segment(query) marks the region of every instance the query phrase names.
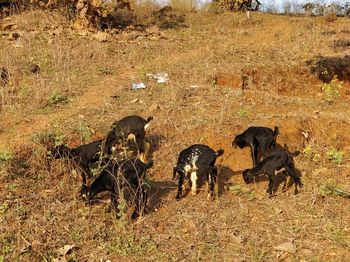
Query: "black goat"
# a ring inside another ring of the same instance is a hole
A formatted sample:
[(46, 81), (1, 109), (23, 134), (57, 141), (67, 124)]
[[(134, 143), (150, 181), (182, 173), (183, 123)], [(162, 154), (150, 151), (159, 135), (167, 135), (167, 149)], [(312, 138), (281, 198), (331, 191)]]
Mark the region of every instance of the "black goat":
[(121, 145), (125, 149), (130, 140), (133, 140), (137, 147), (138, 155), (142, 161), (145, 161), (145, 154), (146, 156), (150, 145), (144, 141), (145, 136), (145, 132), (149, 124), (153, 117), (148, 117), (147, 120), (139, 116), (133, 115), (132, 116), (128, 116), (116, 122), (112, 125), (111, 130), (107, 135), (104, 148), (104, 154), (111, 155), (117, 146), (117, 145)]
[(250, 127), (245, 131), (235, 137), (232, 143), (232, 146), (238, 147), (242, 149), (248, 145), (251, 149), (251, 155), (253, 163), (253, 168), (259, 163), (258, 154), (258, 150), (260, 149), (263, 160), (265, 158), (269, 150), (274, 149), (276, 144), (276, 138), (279, 132), (278, 126), (275, 126), (274, 130), (264, 127)]
[(118, 208), (118, 199), (120, 195), (120, 191), (126, 186), (130, 186), (131, 188), (135, 190), (135, 200), (136, 208), (132, 215), (133, 219), (142, 214), (147, 202), (147, 194), (143, 186), (143, 180), (146, 174), (146, 171), (153, 166), (153, 160), (146, 163), (137, 158), (132, 158), (134, 159), (129, 159), (118, 161), (111, 160), (108, 164), (102, 171), (99, 176), (95, 179), (87, 191), (88, 199), (91, 200), (100, 192), (109, 191), (111, 195), (111, 208)]
[(217, 174), (218, 172), (215, 164), (217, 157), (223, 154), (225, 150), (220, 149), (216, 152), (208, 146), (200, 144), (196, 144), (187, 148), (180, 152), (177, 164), (176, 165), (173, 170), (173, 180), (178, 172), (179, 176), (178, 191), (176, 199), (182, 198), (182, 186), (185, 178), (188, 177), (191, 182), (191, 194), (196, 196), (197, 192), (197, 183), (198, 175), (206, 177), (205, 178), (208, 182), (208, 198), (214, 197), (214, 189), (217, 178)]
[(102, 140), (97, 140), (85, 145), (82, 145), (75, 148), (70, 148), (64, 145), (61, 145), (53, 148), (53, 158), (56, 159), (63, 158), (67, 158), (72, 159), (75, 163), (81, 167), (82, 171), (81, 175), (82, 177), (82, 186), (81, 193), (83, 196), (86, 192), (86, 177), (91, 178), (90, 164), (95, 163), (99, 160), (101, 149)]
[(298, 191), (298, 186), (302, 188), (302, 183), (299, 175), (295, 168), (293, 158), (291, 153), (284, 149), (277, 149), (271, 154), (260, 162), (257, 166), (251, 169), (247, 169), (243, 171), (243, 178), (246, 183), (250, 183), (253, 181), (253, 177), (262, 174), (266, 174), (269, 179), (269, 183), (267, 191), (272, 196), (274, 185), (275, 187), (276, 174), (282, 171), (286, 174), (291, 176), (294, 180), (295, 186), (295, 195)]

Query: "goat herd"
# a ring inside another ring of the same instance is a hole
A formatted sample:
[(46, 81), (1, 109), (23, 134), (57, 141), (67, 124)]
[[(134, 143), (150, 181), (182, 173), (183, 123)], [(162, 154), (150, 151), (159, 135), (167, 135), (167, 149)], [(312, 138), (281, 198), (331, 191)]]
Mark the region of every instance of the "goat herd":
[[(84, 199), (92, 200), (99, 192), (109, 191), (111, 196), (111, 207), (115, 209), (118, 205), (121, 190), (127, 185), (135, 191), (135, 203), (136, 207), (132, 215), (133, 220), (142, 214), (147, 202), (147, 191), (143, 185), (143, 181), (147, 170), (153, 166), (153, 160), (147, 160), (150, 145), (145, 139), (145, 134), (150, 122), (154, 118), (150, 117), (146, 120), (139, 116), (132, 115), (115, 122), (104, 140), (99, 140), (74, 148), (70, 148), (64, 145), (57, 146), (52, 150), (53, 158), (70, 158), (81, 168), (82, 182), (81, 194)], [(276, 138), (278, 134), (278, 128), (271, 129), (264, 127), (249, 127), (246, 131), (234, 137), (232, 145), (241, 149), (247, 146), (251, 148), (251, 155), (254, 168), (243, 170), (243, 178), (246, 183), (251, 183), (256, 175), (267, 174), (269, 181), (267, 192), (272, 196), (277, 173), (281, 172), (292, 177), (294, 181), (296, 194), (302, 185), (300, 177), (294, 166), (293, 155), (285, 148), (276, 148)], [(217, 158), (224, 153), (223, 149), (215, 151), (208, 146), (196, 143), (180, 152), (177, 163), (173, 170), (173, 180), (177, 174), (179, 179), (176, 200), (182, 197), (184, 179), (188, 177), (191, 188), (191, 195), (197, 195), (197, 179), (202, 176), (208, 184), (208, 199), (214, 197), (214, 189), (218, 174), (218, 170), (215, 164)], [(88, 187), (86, 177), (92, 178), (91, 166), (98, 163), (99, 174)]]

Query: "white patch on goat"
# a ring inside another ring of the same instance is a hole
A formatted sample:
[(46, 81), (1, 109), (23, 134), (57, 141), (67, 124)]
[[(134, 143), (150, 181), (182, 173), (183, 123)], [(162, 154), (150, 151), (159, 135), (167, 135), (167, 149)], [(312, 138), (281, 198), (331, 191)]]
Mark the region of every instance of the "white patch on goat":
[(146, 123), (148, 124), (145, 124), (144, 129), (146, 132), (146, 128), (147, 130), (150, 125), (150, 123)]
[(127, 138), (129, 140), (134, 140), (136, 143), (136, 138), (134, 134), (129, 134)]
[(190, 173), (192, 169), (191, 165), (185, 165), (184, 169), (186, 173)]
[(113, 153), (116, 149), (116, 147), (114, 146), (113, 147), (112, 145), (111, 150)]
[(192, 181), (191, 195), (195, 196), (197, 193), (197, 173), (198, 172), (194, 171), (191, 174), (191, 183)]
[(283, 168), (277, 170), (276, 168), (275, 173), (275, 177), (278, 173), (286, 171), (285, 167), (281, 167)]

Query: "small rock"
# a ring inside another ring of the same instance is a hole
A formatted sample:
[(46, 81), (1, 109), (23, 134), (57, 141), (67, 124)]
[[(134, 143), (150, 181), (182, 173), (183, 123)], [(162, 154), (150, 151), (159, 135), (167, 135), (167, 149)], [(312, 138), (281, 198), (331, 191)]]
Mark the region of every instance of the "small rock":
[(104, 42), (108, 41), (108, 40), (110, 37), (111, 36), (107, 33), (103, 32), (99, 32), (95, 34), (94, 34), (91, 36), (92, 38), (101, 42)]
[(74, 245), (65, 245), (65, 246), (57, 250), (57, 252), (60, 256), (64, 256), (68, 254), (74, 247)]
[(34, 74), (39, 74), (40, 72), (40, 68), (37, 64), (33, 63), (32, 62), (29, 66), (29, 71)]
[(296, 254), (296, 247), (293, 243), (289, 242), (284, 242), (286, 243), (283, 243), (279, 245), (274, 247), (275, 250), (282, 251), (294, 254), (295, 252)]

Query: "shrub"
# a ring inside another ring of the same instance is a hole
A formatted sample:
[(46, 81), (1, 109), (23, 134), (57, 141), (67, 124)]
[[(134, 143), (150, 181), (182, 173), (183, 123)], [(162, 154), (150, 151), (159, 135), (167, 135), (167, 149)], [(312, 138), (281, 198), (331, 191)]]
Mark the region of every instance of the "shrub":
[(327, 102), (333, 102), (340, 96), (340, 92), (343, 88), (343, 81), (339, 81), (336, 75), (335, 75), (331, 81), (330, 83), (324, 83), (322, 87), (322, 91)]
[(334, 148), (329, 150), (326, 153), (328, 159), (333, 163), (338, 164), (342, 164), (344, 159), (344, 152), (342, 151), (338, 151), (338, 150)]

